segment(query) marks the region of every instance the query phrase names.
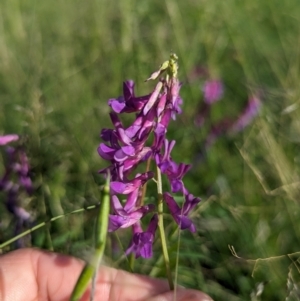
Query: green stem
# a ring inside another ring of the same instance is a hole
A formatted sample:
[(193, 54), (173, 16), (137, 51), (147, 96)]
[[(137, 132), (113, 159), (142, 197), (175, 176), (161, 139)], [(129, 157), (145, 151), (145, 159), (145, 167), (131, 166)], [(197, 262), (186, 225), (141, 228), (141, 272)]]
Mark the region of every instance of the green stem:
[[(142, 193), (140, 204), (141, 205), (145, 204), (144, 203), (144, 200), (146, 195), (147, 187), (147, 181), (144, 186), (143, 184)], [(149, 159), (147, 160), (146, 167), (146, 171), (144, 172), (148, 172), (150, 170), (151, 158), (150, 156)]]
[(36, 230), (45, 226), (52, 222), (62, 218), (64, 218), (69, 215), (79, 213), (88, 210), (96, 209), (95, 208), (99, 206), (97, 205), (92, 205), (85, 208), (78, 209), (68, 213), (54, 217), (45, 222), (43, 222), (35, 226), (30, 229), (23, 232), (8, 240), (1, 244), (0, 245), (0, 252), (3, 250), (1, 249), (11, 244), (17, 240), (35, 231)]
[(130, 265), (130, 269), (133, 273), (134, 271), (135, 261), (135, 257), (133, 253), (131, 255), (130, 253), (129, 261)]
[(79, 301), (86, 290), (91, 280), (92, 280), (92, 288), (90, 298), (90, 300), (94, 300), (94, 295), (96, 280), (97, 272), (103, 256), (105, 248), (109, 222), (110, 198), (109, 188), (110, 182), (110, 175), (108, 175), (103, 191), (103, 195), (98, 214), (96, 222), (95, 233), (95, 250), (91, 260), (87, 262), (78, 279), (71, 296), (70, 301)]
[(158, 201), (158, 224), (161, 240), (162, 248), (165, 264), (170, 290), (174, 290), (174, 285), (173, 281), (170, 267), (170, 263), (168, 251), (166, 238), (164, 229), (163, 218), (163, 203), (162, 184), (161, 173), (159, 168), (157, 166), (157, 181)]

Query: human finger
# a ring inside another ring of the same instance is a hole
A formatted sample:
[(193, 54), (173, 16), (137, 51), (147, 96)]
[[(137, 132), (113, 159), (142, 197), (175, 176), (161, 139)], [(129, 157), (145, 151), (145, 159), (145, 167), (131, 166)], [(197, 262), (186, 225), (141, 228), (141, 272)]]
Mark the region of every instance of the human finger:
[[(6, 254), (0, 258), (0, 300), (9, 301), (38, 300), (61, 301), (68, 300), (75, 285), (78, 277), (84, 265), (82, 261), (72, 257), (54, 253), (32, 249), (23, 249)], [(98, 273), (95, 295), (95, 300), (111, 301), (140, 300), (153, 300), (168, 300), (173, 293), (169, 291), (168, 286), (166, 281), (155, 279), (149, 277), (128, 273), (124, 271), (102, 266)], [(82, 301), (89, 300), (89, 290), (83, 296)], [(185, 299), (188, 300), (211, 300), (201, 298), (205, 295), (198, 295), (199, 299)], [(176, 297), (184, 296), (178, 289)], [(160, 298), (164, 299), (158, 299), (160, 295), (166, 293)], [(190, 289), (184, 292), (191, 293)]]

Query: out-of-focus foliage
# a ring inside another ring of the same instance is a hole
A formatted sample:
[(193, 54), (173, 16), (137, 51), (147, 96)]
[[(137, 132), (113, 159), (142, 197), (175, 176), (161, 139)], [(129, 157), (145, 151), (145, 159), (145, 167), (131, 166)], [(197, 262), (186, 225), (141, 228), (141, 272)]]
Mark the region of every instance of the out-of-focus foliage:
[[(192, 170), (184, 180), (189, 190), (203, 200), (193, 217), (198, 229), (197, 235), (181, 232), (179, 251), (177, 245), (179, 238), (174, 225), (167, 226), (171, 254), (172, 266), (176, 267), (176, 256), (179, 252), (178, 281), (183, 285), (204, 290), (216, 300), (299, 300), (299, 265), (297, 261), (300, 253), (299, 166), (300, 119), (299, 108), (300, 6), (297, 0), (283, 1), (236, 0), (218, 1), (201, 0), (127, 1), (90, 0), (84, 1), (37, 1), (5, 0), (0, 2), (0, 134), (16, 133), (25, 136), (35, 193), (22, 201), (24, 208), (31, 213), (37, 223), (82, 207), (98, 203), (100, 187), (104, 180), (96, 172), (107, 165), (96, 153), (101, 127), (111, 127), (108, 112), (107, 99), (121, 95), (123, 79), (136, 80), (137, 92), (141, 94), (151, 91), (152, 84), (143, 82), (173, 50), (179, 57), (179, 76), (183, 83), (181, 94), (184, 100), (183, 113), (170, 127), (168, 137), (177, 141), (173, 154), (175, 160), (193, 164)], [(92, 244), (92, 229), (95, 212), (90, 212), (68, 216), (34, 233), (25, 243), (88, 258)], [(242, 133), (221, 136), (209, 149), (204, 150), (203, 145), (210, 127), (224, 118), (237, 118), (247, 103), (248, 96), (258, 92), (263, 103), (258, 117)], [(195, 127), (194, 120), (203, 100), (202, 84), (208, 77), (221, 79), (224, 84), (224, 97), (212, 107), (207, 123), (200, 127)], [(128, 237), (125, 232), (110, 236), (107, 260), (112, 265), (128, 268), (126, 258), (122, 257), (122, 250), (128, 246)], [(155, 245), (155, 257), (150, 261), (138, 260), (135, 264), (135, 271), (158, 276), (165, 275), (158, 240)], [(14, 219), (6, 210), (3, 201), (5, 196), (0, 194), (0, 243), (14, 236)], [(13, 244), (2, 251), (14, 249)], [(166, 215), (166, 226), (171, 218)]]

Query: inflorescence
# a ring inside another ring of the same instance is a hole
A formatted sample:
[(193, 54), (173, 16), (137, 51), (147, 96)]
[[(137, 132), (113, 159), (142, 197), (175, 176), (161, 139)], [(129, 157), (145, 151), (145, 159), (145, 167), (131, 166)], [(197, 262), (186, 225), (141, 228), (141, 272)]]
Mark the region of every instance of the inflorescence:
[[(28, 196), (33, 192), (33, 188), (31, 179), (29, 174), (30, 170), (28, 159), (24, 149), (20, 146), (15, 147), (7, 146), (6, 148), (7, 158), (5, 166), (5, 170), (3, 175), (0, 179), (0, 191), (3, 191), (6, 195), (6, 199), (5, 204), (9, 212), (11, 212), (16, 219), (16, 229), (15, 234), (18, 235), (23, 225), (31, 221), (31, 217), (30, 213), (25, 210), (22, 206), (22, 200), (24, 191)], [(19, 140), (19, 136), (15, 134), (0, 136), (0, 146), (3, 146), (15, 141)], [(22, 240), (17, 240), (17, 246), (22, 248)]]
[[(154, 179), (157, 183), (157, 173), (164, 174), (169, 181), (171, 192), (162, 193), (163, 200), (168, 207), (172, 216), (181, 229), (188, 229), (193, 232), (196, 230), (194, 225), (188, 216), (191, 210), (200, 202), (200, 198), (193, 196), (185, 187), (182, 179), (191, 166), (184, 163), (177, 163), (172, 160), (171, 152), (175, 144), (174, 140), (170, 141), (166, 138), (167, 130), (170, 120), (176, 118), (176, 114), (181, 113), (182, 99), (179, 95), (181, 84), (177, 77), (177, 55), (171, 54), (169, 60), (162, 64), (160, 68), (150, 76), (149, 80), (155, 80), (165, 73), (165, 77), (159, 79), (154, 89), (150, 94), (137, 97), (134, 92), (134, 82), (130, 80), (123, 82), (123, 96), (109, 100), (108, 104), (111, 108), (110, 118), (114, 127), (113, 129), (103, 129), (100, 137), (105, 141), (99, 145), (98, 152), (101, 157), (111, 163), (107, 168), (101, 170), (100, 174), (110, 172), (111, 178), (110, 188), (112, 213), (109, 221), (109, 231), (114, 231), (120, 228), (132, 227), (133, 237), (126, 254), (133, 252), (136, 257), (148, 258), (152, 256), (152, 246), (158, 223), (156, 204), (145, 204), (143, 197), (143, 187), (148, 181)], [(156, 167), (156, 172), (147, 169), (142, 173), (134, 173), (137, 167), (146, 162), (153, 161)], [(129, 127), (124, 126), (119, 116), (126, 113), (135, 113), (135, 119)], [(142, 231), (141, 220), (147, 213), (154, 213), (146, 231)], [(171, 193), (180, 193), (185, 199), (181, 209)]]

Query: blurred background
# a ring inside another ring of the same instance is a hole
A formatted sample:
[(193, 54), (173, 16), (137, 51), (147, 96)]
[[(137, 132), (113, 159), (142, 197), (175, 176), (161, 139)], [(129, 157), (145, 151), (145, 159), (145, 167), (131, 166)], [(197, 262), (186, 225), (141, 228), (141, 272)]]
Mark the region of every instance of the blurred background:
[[(30, 176), (33, 182), (34, 193), (20, 195), (21, 206), (31, 214), (32, 224), (20, 226), (5, 206), (6, 194), (0, 192), (0, 244), (24, 230), (58, 215), (99, 203), (101, 186), (104, 181), (96, 171), (108, 165), (97, 153), (102, 127), (111, 128), (107, 100), (122, 95), (122, 81), (132, 78), (136, 83), (136, 95), (149, 94), (154, 84), (143, 82), (174, 51), (179, 57), (179, 77), (182, 82), (183, 113), (169, 125), (168, 137), (177, 141), (172, 154), (175, 161), (193, 164), (191, 169), (184, 179), (185, 185), (193, 194), (203, 199), (191, 216), (198, 230), (194, 235), (183, 230), (179, 237), (170, 217), (166, 214), (166, 229), (169, 239), (172, 266), (180, 284), (205, 291), (216, 300), (300, 300), (300, 251), (299, 168), (300, 116), (299, 103), (300, 5), (298, 0), (281, 1), (237, 0), (136, 1), (78, 0), (35, 1), (3, 0), (0, 4), (0, 135), (12, 133), (20, 134), (30, 163)], [(95, 209), (65, 217), (4, 248), (2, 253), (24, 245), (30, 245), (87, 258), (92, 250)], [(122, 255), (129, 242), (130, 232), (123, 231), (110, 235), (106, 262), (110, 265), (128, 269), (128, 259)], [(150, 260), (136, 259), (134, 271), (157, 277), (164, 277), (164, 268), (157, 234), (154, 249), (154, 257)], [(1, 147), (0, 174), (5, 172), (6, 152)]]

